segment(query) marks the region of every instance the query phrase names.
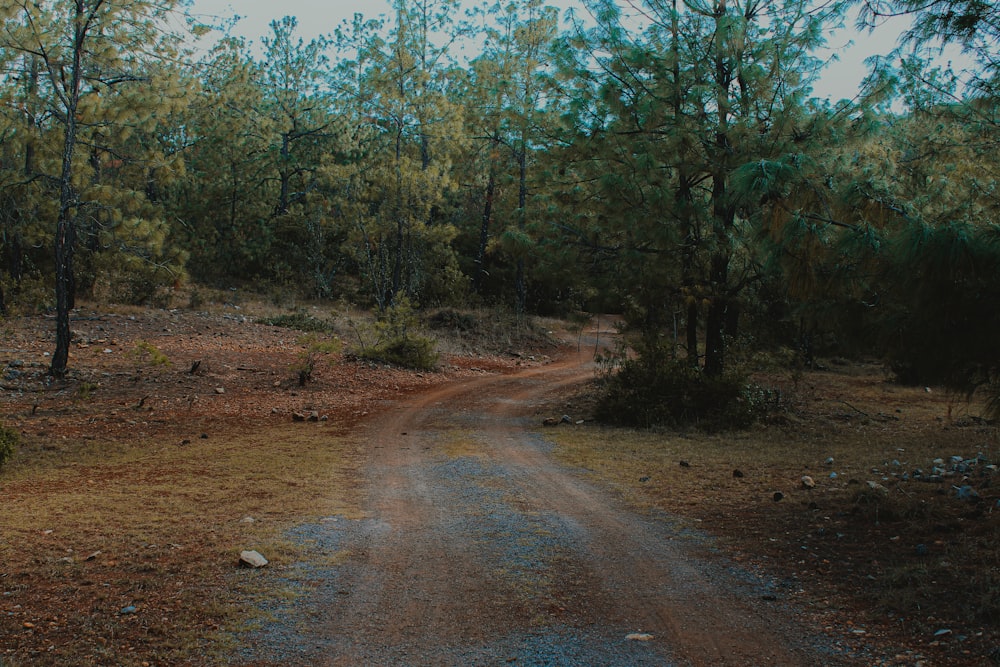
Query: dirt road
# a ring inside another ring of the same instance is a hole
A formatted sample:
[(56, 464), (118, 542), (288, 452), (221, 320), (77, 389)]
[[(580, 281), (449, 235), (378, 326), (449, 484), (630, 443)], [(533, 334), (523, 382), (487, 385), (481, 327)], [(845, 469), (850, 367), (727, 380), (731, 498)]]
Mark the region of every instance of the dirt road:
[(367, 520), (353, 521), (335, 517), (294, 530), (291, 537), (309, 546), (312, 558), (286, 575), (298, 596), (269, 610), (274, 621), (241, 640), (242, 648), (233, 665), (799, 665), (838, 664), (837, 658), (809, 629), (798, 627), (792, 611), (768, 594), (769, 586), (713, 553), (710, 538), (679, 527), (670, 517), (638, 515), (578, 472), (555, 463), (532, 406), (563, 386), (590, 378), (589, 351), (578, 356), (512, 376), (490, 376), (446, 387), (391, 407), (369, 426), (370, 459), (367, 475)]

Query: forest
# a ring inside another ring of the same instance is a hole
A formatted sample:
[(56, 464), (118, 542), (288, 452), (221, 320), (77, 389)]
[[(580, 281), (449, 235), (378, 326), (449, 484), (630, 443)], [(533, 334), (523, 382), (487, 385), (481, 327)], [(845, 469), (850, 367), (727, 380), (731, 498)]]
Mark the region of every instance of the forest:
[[(392, 13), (331, 26), (327, 37), (305, 41), (293, 17), (278, 18), (258, 47), (234, 35), (231, 26), (202, 25), (184, 0), (1, 0), (0, 9), (0, 306), (5, 314), (54, 312), (56, 343), (49, 372), (58, 379), (67, 373), (71, 314), (78, 299), (157, 306), (183, 286), (243, 287), (361, 305), (386, 314), (396, 308), (499, 307), (518, 314), (623, 313), (634, 353), (617, 361), (629, 387), (661, 387), (666, 375), (728, 379), (746, 351), (788, 349), (805, 365), (821, 354), (879, 358), (903, 382), (1000, 396), (1000, 192), (999, 9), (989, 2), (935, 1), (587, 0), (568, 18), (539, 0), (510, 0), (466, 12), (457, 0), (395, 0)], [(824, 63), (817, 55), (831, 29), (855, 21), (877, 36), (884, 16), (910, 15), (913, 27), (894, 51), (874, 60), (857, 98), (830, 102), (813, 94)], [(935, 58), (943, 43), (961, 46), (974, 67), (956, 72)]]

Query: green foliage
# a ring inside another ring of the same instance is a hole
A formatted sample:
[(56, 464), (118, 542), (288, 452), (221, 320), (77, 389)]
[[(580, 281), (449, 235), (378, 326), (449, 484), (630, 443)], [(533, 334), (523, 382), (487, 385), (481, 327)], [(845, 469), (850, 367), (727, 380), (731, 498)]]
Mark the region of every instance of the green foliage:
[(92, 399), (95, 392), (100, 388), (100, 384), (89, 382), (83, 382), (77, 387), (76, 394), (77, 401), (88, 402)]
[(397, 365), (418, 370), (432, 370), (436, 368), (440, 357), (435, 348), (435, 342), (431, 339), (416, 333), (419, 322), (413, 307), (407, 299), (401, 299), (398, 303), (389, 308), (375, 324), (372, 330), (375, 340), (370, 344), (364, 344), (363, 335), (358, 333), (362, 344), (359, 356), (364, 359)]
[(720, 376), (707, 375), (702, 369), (672, 355), (661, 348), (649, 350), (637, 357), (629, 357), (624, 349), (598, 359), (603, 378), (603, 394), (596, 413), (599, 420), (617, 425), (645, 427), (676, 427), (693, 426), (708, 430), (743, 429), (766, 416), (769, 410), (777, 407), (781, 395), (749, 382), (744, 374), (731, 370)]
[(432, 329), (452, 331), (462, 333), (467, 333), (475, 331), (478, 327), (478, 322), (476, 317), (472, 314), (458, 311), (458, 310), (447, 308), (438, 311), (428, 318), (428, 324)]
[(342, 348), (341, 340), (334, 338), (323, 338), (315, 333), (310, 333), (300, 338), (299, 343), (304, 346), (304, 350), (300, 352), (298, 362), (292, 369), (297, 375), (299, 386), (304, 386), (313, 379), (313, 375), (320, 359), (329, 355), (339, 353)]
[(128, 357), (132, 360), (137, 370), (143, 366), (160, 367), (166, 367), (171, 365), (169, 358), (157, 347), (151, 343), (145, 340), (139, 340), (128, 353)]
[(20, 436), (17, 431), (0, 423), (0, 467), (14, 456), (16, 449), (20, 443)]
[(1000, 302), (1000, 243), (1000, 228), (959, 223), (936, 226), (914, 223), (893, 236), (888, 246), (885, 284), (891, 300), (881, 320), (886, 355), (899, 380), (909, 384), (941, 384), (971, 394), (978, 386), (992, 386), (1000, 370), (1000, 352), (996, 345), (996, 335), (1000, 328), (1000, 311), (993, 305)]

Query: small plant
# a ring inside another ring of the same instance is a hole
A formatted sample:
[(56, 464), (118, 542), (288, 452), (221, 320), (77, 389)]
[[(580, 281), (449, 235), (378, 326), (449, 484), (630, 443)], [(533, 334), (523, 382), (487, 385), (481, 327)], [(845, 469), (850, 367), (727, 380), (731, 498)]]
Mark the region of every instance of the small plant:
[(326, 355), (338, 353), (341, 349), (341, 342), (335, 338), (324, 339), (312, 332), (300, 338), (298, 342), (306, 348), (300, 353), (298, 363), (293, 366), (293, 371), (297, 374), (299, 386), (304, 386), (312, 380), (315, 369), (320, 359)]
[(361, 349), (359, 356), (365, 359), (393, 364), (418, 370), (431, 370), (437, 367), (439, 356), (435, 349), (435, 343), (432, 339), (413, 333), (418, 325), (418, 320), (410, 301), (402, 299), (387, 310), (371, 329), (375, 342), (366, 346), (363, 336), (358, 332)]
[(93, 397), (94, 392), (99, 388), (99, 384), (88, 382), (82, 382), (78, 387), (76, 391), (76, 397), (79, 401), (86, 402), (90, 401)]
[(13, 456), (17, 447), (20, 443), (20, 437), (17, 431), (0, 424), (0, 468)]
[(137, 369), (143, 365), (156, 366), (169, 366), (171, 363), (168, 357), (154, 345), (144, 340), (139, 340), (128, 354), (135, 364)]

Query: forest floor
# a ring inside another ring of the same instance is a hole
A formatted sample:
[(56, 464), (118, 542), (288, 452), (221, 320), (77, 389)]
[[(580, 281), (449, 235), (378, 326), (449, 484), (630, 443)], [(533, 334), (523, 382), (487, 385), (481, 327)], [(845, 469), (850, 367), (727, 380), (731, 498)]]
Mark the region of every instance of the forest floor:
[[(216, 306), (202, 311), (82, 307), (74, 316), (71, 372), (65, 382), (50, 383), (45, 374), (53, 344), (51, 317), (33, 315), (4, 323), (2, 421), (22, 435), (18, 454), (0, 472), (0, 665), (340, 664), (629, 664), (788, 664), (981, 665), (1000, 661), (1000, 564), (997, 427), (976, 417), (976, 408), (937, 389), (895, 386), (875, 364), (836, 363), (801, 373), (762, 368), (757, 380), (782, 392), (782, 411), (769, 423), (741, 433), (644, 433), (599, 427), (590, 418), (594, 389), (587, 351), (600, 326), (579, 331), (518, 337), (480, 313), (478, 326), (438, 332), (445, 353), (438, 372), (412, 372), (337, 354), (322, 361), (306, 387), (296, 381), (305, 348), (301, 332), (259, 324), (254, 307)], [(256, 549), (272, 562), (263, 569), (237, 568), (239, 553)], [(475, 630), (458, 622), (482, 594), (498, 609), (477, 612)], [(426, 532), (407, 556), (392, 526)], [(510, 560), (496, 564), (482, 554), (501, 535)], [(517, 640), (485, 642), (509, 623), (522, 629)], [(545, 429), (543, 418), (565, 416), (571, 422)], [(410, 582), (371, 580), (388, 571)], [(463, 515), (440, 515), (441, 507), (466, 508)], [(427, 632), (449, 646), (427, 645)], [(343, 339), (364, 327), (344, 325)]]

